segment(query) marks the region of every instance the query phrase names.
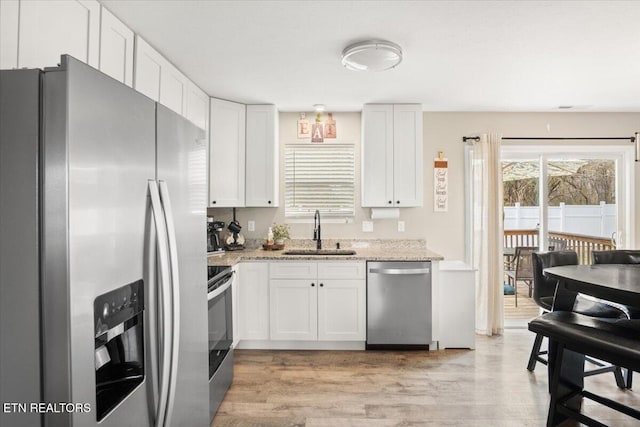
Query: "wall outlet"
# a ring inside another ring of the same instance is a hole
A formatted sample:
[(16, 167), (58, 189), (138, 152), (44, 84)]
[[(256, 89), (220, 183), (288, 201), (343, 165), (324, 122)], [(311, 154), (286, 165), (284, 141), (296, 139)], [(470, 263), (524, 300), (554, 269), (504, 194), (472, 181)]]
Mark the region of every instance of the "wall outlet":
[(365, 232), (373, 232), (373, 222), (371, 221), (363, 221), (362, 224), (362, 231)]
[(248, 231), (255, 231), (255, 221), (253, 220), (249, 220), (247, 224), (247, 227)]
[(397, 224), (397, 231), (400, 232), (404, 232), (405, 230), (405, 222), (403, 221), (398, 221)]

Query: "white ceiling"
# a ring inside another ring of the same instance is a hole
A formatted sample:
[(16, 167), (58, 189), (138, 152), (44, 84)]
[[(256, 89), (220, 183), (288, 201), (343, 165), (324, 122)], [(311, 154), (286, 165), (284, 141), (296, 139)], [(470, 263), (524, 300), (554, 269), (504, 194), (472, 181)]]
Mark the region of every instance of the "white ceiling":
[[(557, 111), (559, 105), (574, 105), (573, 111), (640, 111), (640, 1), (230, 1), (140, 1), (100, 0), (103, 4), (163, 54), (209, 95), (245, 103), (275, 103), (281, 111), (309, 111), (314, 103), (324, 103), (329, 111), (359, 111), (363, 103), (421, 102), (425, 111)], [(369, 38), (386, 39), (402, 45), (405, 59), (396, 69), (379, 73), (364, 73), (346, 70), (341, 65), (341, 51), (347, 44)]]

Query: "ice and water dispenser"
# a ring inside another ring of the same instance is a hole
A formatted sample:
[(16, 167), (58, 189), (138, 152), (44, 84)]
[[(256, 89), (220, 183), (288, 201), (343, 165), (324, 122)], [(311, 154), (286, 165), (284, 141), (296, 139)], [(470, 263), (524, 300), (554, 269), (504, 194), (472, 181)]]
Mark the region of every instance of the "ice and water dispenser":
[(145, 372), (144, 361), (144, 325), (143, 316), (144, 310), (143, 281), (139, 280), (99, 296), (94, 301), (95, 361), (96, 399), (96, 415), (97, 421), (101, 420), (133, 391), (144, 379)]

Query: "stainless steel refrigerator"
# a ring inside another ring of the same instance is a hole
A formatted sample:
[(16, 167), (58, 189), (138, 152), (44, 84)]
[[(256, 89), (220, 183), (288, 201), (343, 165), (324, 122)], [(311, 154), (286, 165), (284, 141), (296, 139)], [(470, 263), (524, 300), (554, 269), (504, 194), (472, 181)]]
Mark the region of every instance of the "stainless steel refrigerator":
[(206, 143), (204, 132), (166, 108), (75, 59), (64, 55), (58, 68), (0, 71), (0, 376), (1, 426), (205, 426), (209, 424), (206, 268)]

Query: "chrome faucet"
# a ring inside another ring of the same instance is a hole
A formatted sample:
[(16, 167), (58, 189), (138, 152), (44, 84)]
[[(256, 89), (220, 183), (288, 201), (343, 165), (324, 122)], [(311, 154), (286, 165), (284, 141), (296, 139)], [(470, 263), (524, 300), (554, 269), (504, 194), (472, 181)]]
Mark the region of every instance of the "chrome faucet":
[(319, 210), (315, 210), (314, 221), (314, 235), (313, 240), (318, 242), (317, 243), (317, 248), (318, 250), (322, 249), (321, 233), (320, 214)]

